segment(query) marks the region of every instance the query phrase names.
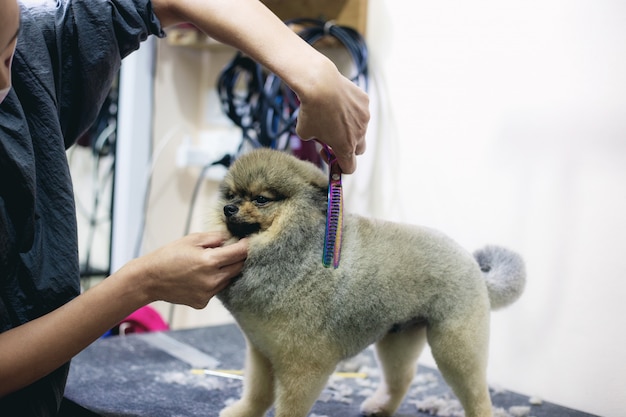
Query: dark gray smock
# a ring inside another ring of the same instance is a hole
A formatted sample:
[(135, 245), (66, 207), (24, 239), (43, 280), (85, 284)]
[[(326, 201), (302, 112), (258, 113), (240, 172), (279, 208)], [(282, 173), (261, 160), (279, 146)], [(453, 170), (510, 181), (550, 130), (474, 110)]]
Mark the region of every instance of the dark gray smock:
[[(46, 314), (79, 295), (79, 271), (75, 206), (69, 169), (65, 152), (94, 121), (119, 69), (121, 59), (139, 47), (140, 42), (152, 34), (164, 36), (149, 0), (58, 0), (35, 6), (21, 5), (21, 26), (12, 68), (12, 90), (0, 106), (0, 333)], [(61, 400), (69, 367), (68, 363), (36, 383), (22, 390), (0, 399), (0, 416), (50, 416), (56, 414)]]

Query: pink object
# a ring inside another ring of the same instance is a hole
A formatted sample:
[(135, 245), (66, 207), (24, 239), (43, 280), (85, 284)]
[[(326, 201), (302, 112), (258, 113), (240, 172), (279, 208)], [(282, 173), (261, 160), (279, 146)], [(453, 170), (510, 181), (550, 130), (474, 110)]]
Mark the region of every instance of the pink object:
[(168, 330), (169, 326), (155, 309), (149, 306), (144, 306), (133, 313), (120, 322), (119, 326), (119, 334), (122, 335), (133, 333), (143, 333), (148, 332)]

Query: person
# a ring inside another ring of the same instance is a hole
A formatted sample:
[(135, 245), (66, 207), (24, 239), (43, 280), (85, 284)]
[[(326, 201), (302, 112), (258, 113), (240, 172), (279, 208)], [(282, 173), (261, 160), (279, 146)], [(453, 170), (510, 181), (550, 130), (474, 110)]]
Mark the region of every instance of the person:
[(316, 138), (332, 147), (345, 174), (356, 170), (356, 156), (365, 151), (365, 133), (369, 120), (368, 95), (340, 74), (333, 63), (297, 36), (258, 0), (57, 0), (25, 5), (15, 0), (0, 0), (0, 209), (0, 415), (55, 416), (61, 401), (71, 358), (136, 309), (157, 300), (202, 308), (241, 271), (247, 254), (247, 240), (222, 248), (223, 235), (196, 232), (133, 260), (90, 289), (80, 294), (75, 211), (70, 175), (65, 152), (93, 122), (124, 57), (132, 52), (149, 36), (165, 37), (164, 27), (181, 22), (190, 22), (215, 39), (241, 50), (281, 77), (302, 100), (296, 131), (304, 139)]

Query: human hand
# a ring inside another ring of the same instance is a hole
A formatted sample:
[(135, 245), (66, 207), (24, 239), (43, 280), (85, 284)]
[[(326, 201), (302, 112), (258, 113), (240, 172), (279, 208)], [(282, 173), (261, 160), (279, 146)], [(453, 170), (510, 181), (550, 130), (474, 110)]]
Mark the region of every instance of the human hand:
[(152, 4), (159, 19), (164, 26), (184, 21), (190, 22), (213, 38), (238, 49), (280, 77), (298, 96), (300, 104), (296, 133), (305, 140), (316, 139), (330, 146), (336, 156), (342, 172), (349, 174), (356, 170), (356, 156), (365, 152), (365, 135), (370, 116), (368, 95), (350, 80), (341, 74), (334, 63), (306, 42), (259, 1), (230, 1), (224, 2), (172, 0), (153, 0)]
[(306, 140), (314, 138), (330, 146), (337, 159), (342, 172), (350, 174), (356, 170), (356, 156), (364, 153), (366, 148), (365, 135), (370, 116), (369, 109), (369, 97), (364, 91), (335, 69), (320, 74), (318, 82), (305, 92), (299, 92), (298, 95), (301, 103), (297, 121), (296, 132), (300, 137)]
[(239, 274), (247, 256), (248, 244), (245, 238), (231, 245), (220, 247), (226, 236), (214, 232), (191, 234), (162, 247), (151, 253), (130, 262), (126, 267), (133, 268), (139, 268), (151, 301), (161, 300), (177, 304), (184, 304), (197, 309), (205, 307), (211, 298), (228, 285), (231, 279)]
[(204, 307), (212, 297), (227, 285), (231, 279), (240, 273), (247, 254), (248, 243), (245, 239), (225, 247), (220, 247), (226, 236), (220, 233), (199, 233), (186, 236), (142, 257), (132, 260), (118, 271), (61, 307), (49, 313), (0, 334), (0, 397), (24, 387), (52, 372), (138, 308), (157, 300), (186, 305), (199, 309)]

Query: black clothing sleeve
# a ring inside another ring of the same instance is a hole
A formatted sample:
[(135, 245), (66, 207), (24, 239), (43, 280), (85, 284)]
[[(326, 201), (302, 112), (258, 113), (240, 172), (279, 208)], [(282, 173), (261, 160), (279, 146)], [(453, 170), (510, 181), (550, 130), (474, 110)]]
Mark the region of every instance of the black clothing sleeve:
[[(12, 90), (0, 106), (0, 333), (44, 315), (66, 303), (80, 293), (75, 206), (71, 180), (65, 151), (93, 123), (119, 69), (122, 58), (139, 48), (140, 43), (150, 35), (165, 36), (148, 0), (58, 0), (32, 6), (20, 5), (21, 26), (12, 68)], [(0, 416), (54, 416), (61, 402), (69, 363), (29, 387), (0, 399)]]

